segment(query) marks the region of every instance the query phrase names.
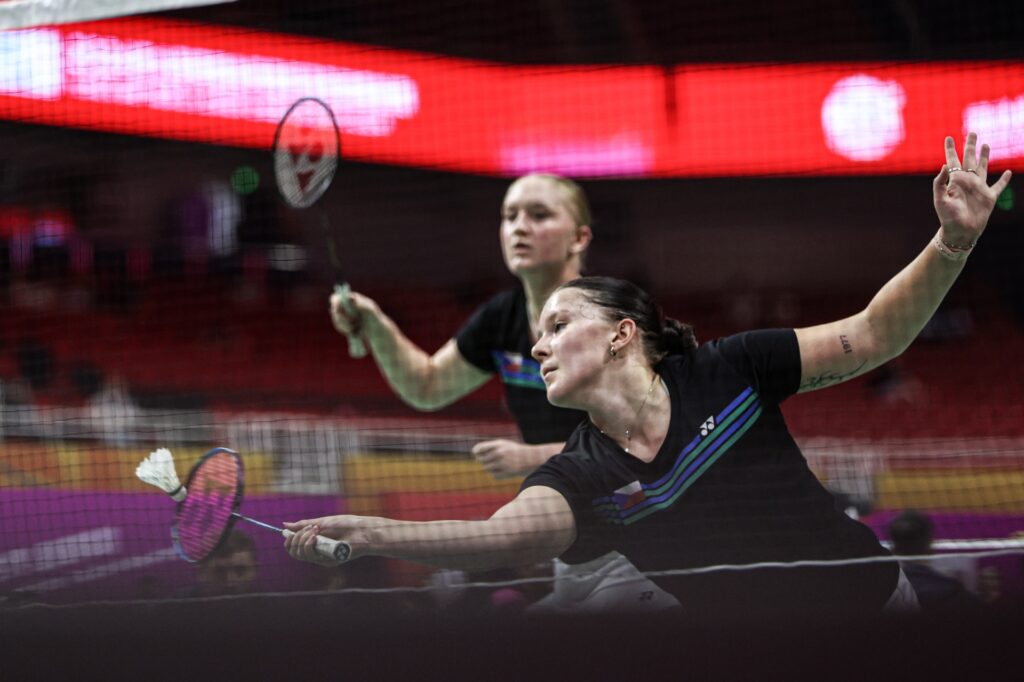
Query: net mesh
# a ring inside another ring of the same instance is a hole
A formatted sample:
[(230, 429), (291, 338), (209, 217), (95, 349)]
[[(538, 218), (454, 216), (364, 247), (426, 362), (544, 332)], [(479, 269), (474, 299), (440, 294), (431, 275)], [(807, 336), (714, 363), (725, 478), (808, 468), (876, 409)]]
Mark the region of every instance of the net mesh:
[[(319, 228), (275, 196), (270, 146), (277, 119), (301, 95), (325, 98), (338, 117), (344, 159), (323, 202), (338, 235), (338, 259), (353, 288), (371, 294), (413, 341), (430, 352), (444, 344), (487, 297), (511, 284), (496, 246), (497, 210), (510, 177), (529, 170), (554, 170), (583, 179), (596, 215), (589, 270), (634, 279), (656, 293), (668, 313), (695, 324), (701, 340), (756, 327), (811, 325), (852, 314), (921, 248), (933, 228), (926, 175), (936, 171), (942, 136), (977, 129), (993, 144), (993, 170), (1024, 161), (1024, 63), (1013, 59), (1024, 13), (1015, 3), (992, 3), (958, 19), (952, 44), (946, 25), (902, 2), (873, 10), (855, 2), (715, 4), (684, 12), (670, 3), (349, 2), (250, 2), (0, 32), (0, 388), (0, 591), (10, 603), (161, 599), (231, 591), (268, 592), (404, 587), (443, 602), (454, 578), (403, 562), (365, 560), (327, 574), (290, 560), (275, 535), (257, 530), (241, 553), (258, 569), (237, 580), (181, 562), (169, 542), (173, 503), (132, 475), (140, 459), (157, 446), (173, 450), (181, 474), (213, 446), (239, 451), (246, 470), (245, 514), (273, 523), (345, 512), (417, 520), (486, 518), (515, 495), (521, 478), (494, 479), (469, 455), (480, 440), (519, 437), (497, 379), (437, 414), (420, 414), (398, 400), (371, 360), (353, 361), (325, 311), (333, 279)], [(843, 505), (888, 542), (888, 525), (904, 508), (925, 511), (952, 555), (934, 560), (988, 600), (1009, 600), (1024, 594), (1024, 571), (1013, 541), (1024, 528), (1024, 377), (1017, 356), (1024, 340), (1024, 295), (1018, 271), (1021, 213), (1010, 186), (967, 270), (922, 336), (900, 359), (867, 377), (785, 403), (785, 416), (812, 469)], [(457, 579), (550, 586), (550, 569)]]

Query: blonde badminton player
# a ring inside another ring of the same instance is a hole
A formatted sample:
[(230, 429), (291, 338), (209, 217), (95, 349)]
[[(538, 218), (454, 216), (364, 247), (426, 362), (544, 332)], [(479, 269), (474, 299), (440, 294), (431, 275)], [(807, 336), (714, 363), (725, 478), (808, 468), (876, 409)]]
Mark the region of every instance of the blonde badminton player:
[(335, 327), (343, 334), (363, 337), (380, 370), (398, 396), (415, 409), (430, 411), (443, 408), (476, 390), (497, 374), (502, 380), (509, 409), (516, 420), (523, 442), (495, 439), (476, 444), (472, 453), (494, 477), (525, 475), (561, 450), (564, 440), (586, 416), (582, 412), (549, 405), (537, 364), (530, 355), (540, 309), (551, 292), (559, 285), (581, 275), (584, 255), (592, 237), (590, 206), (582, 189), (573, 181), (556, 175), (532, 174), (517, 179), (508, 188), (501, 207), (500, 243), (506, 266), (520, 284), (495, 296), (476, 311), (457, 334), (431, 356), (411, 341), (370, 297), (352, 292), (355, 315), (348, 313), (337, 295), (331, 296), (330, 309)]
[[(475, 444), (472, 455), (496, 478), (527, 474), (563, 448), (564, 442), (587, 415), (581, 411), (553, 406), (548, 402), (538, 363), (530, 355), (541, 307), (555, 287), (581, 275), (584, 256), (592, 237), (590, 205), (581, 187), (572, 180), (553, 174), (529, 174), (515, 180), (506, 191), (501, 208), (500, 241), (505, 264), (521, 284), (497, 295), (480, 307), (455, 336), (431, 356), (410, 341), (370, 297), (354, 292), (350, 293), (354, 316), (336, 293), (330, 300), (333, 323), (341, 334), (361, 336), (393, 390), (410, 405), (421, 410), (436, 410), (473, 392), (497, 374), (503, 382), (508, 406), (516, 420), (523, 442), (497, 438)], [(652, 610), (675, 604), (673, 599), (639, 574), (622, 556), (614, 553), (573, 569), (557, 561), (554, 592), (539, 607), (560, 610), (602, 610), (610, 607)]]
[(946, 162), (933, 183), (934, 205), (941, 227), (921, 253), (881, 289), (859, 314), (815, 327), (747, 332), (697, 346), (688, 326), (666, 318), (647, 294), (627, 281), (587, 277), (561, 285), (547, 301), (540, 316), (540, 337), (533, 350), (553, 404), (587, 411), (589, 419), (571, 435), (564, 450), (526, 478), (518, 496), (486, 521), (414, 523), (368, 517), (336, 516), (284, 524), (297, 533), (284, 544), (294, 558), (316, 562), (315, 533), (350, 542), (353, 556), (382, 555), (440, 566), (481, 568), (530, 562), (554, 555), (576, 564), (617, 549), (645, 572), (720, 565), (746, 568), (654, 576), (657, 583), (677, 597), (687, 612), (706, 617), (818, 610), (830, 615), (879, 612), (899, 602), (914, 603), (913, 592), (899, 568), (867, 527), (843, 514), (809, 469), (782, 418), (780, 403), (794, 393), (823, 389), (863, 374), (902, 353), (928, 321), (962, 269), (1011, 174), (1008, 170), (991, 186), (987, 185), (988, 145), (976, 153), (977, 135), (970, 133), (960, 162), (952, 138), (945, 139)]

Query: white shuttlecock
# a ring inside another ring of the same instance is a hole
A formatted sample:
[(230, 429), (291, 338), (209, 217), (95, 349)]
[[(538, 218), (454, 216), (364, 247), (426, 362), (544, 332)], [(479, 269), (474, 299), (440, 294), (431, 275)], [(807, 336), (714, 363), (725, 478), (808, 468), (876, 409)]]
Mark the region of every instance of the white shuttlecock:
[(160, 448), (152, 452), (139, 464), (135, 472), (137, 477), (144, 482), (155, 486), (167, 493), (177, 502), (181, 502), (187, 496), (187, 491), (180, 481), (175, 469), (172, 454), (168, 448)]

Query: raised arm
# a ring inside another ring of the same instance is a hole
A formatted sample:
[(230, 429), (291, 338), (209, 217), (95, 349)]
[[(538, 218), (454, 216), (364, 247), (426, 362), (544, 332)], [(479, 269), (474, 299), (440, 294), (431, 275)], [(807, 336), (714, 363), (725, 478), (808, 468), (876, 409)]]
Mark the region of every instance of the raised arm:
[(558, 556), (574, 542), (576, 534), (574, 519), (566, 498), (552, 488), (536, 486), (526, 489), (487, 520), (412, 522), (370, 517), (341, 515), (283, 524), (296, 534), (285, 540), (285, 546), (292, 558), (321, 564), (325, 563), (314, 549), (317, 534), (348, 542), (352, 550), (351, 558), (374, 555), (401, 559), (431, 566), (473, 571), (532, 564)]
[(989, 156), (989, 145), (982, 145), (980, 156), (976, 155), (977, 134), (970, 133), (965, 144), (963, 163), (959, 161), (954, 141), (950, 136), (945, 139), (946, 162), (933, 183), (934, 205), (940, 224), (938, 233), (925, 249), (907, 266), (882, 287), (864, 310), (843, 320), (796, 330), (800, 350), (802, 371), (800, 391), (805, 392), (841, 383), (860, 375), (901, 354), (917, 336), (931, 317), (962, 270), (967, 256), (984, 230), (999, 195), (1008, 184), (1011, 174), (1008, 169), (990, 188), (986, 180)]
[(337, 330), (346, 335), (353, 332), (362, 338), (371, 352), (378, 367), (395, 393), (413, 408), (426, 411), (437, 410), (474, 391), (492, 376), (464, 360), (453, 338), (430, 356), (406, 336), (392, 319), (384, 313), (374, 300), (356, 292), (351, 292), (351, 303), (356, 312), (353, 316), (345, 313), (337, 293), (331, 296), (330, 305), (332, 320)]

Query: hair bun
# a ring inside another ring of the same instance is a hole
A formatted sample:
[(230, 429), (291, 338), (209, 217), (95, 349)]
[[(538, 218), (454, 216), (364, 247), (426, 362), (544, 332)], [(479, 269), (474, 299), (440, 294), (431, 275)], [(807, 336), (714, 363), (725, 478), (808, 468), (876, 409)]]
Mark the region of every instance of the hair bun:
[(697, 340), (693, 327), (673, 318), (665, 318), (663, 323), (658, 345), (660, 351), (666, 354), (678, 354), (697, 347)]

